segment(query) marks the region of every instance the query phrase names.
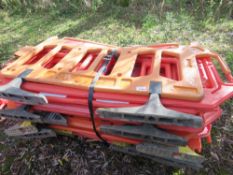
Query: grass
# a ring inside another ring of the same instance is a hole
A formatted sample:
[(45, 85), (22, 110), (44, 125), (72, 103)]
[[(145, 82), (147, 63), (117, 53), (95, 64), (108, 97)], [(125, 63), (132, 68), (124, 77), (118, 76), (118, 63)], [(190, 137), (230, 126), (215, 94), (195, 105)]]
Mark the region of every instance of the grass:
[(9, 15), (9, 12), (0, 11), (0, 59), (5, 60), (9, 58), (12, 53), (20, 47), (28, 44), (36, 44), (50, 36), (57, 35), (62, 36), (72, 36), (106, 43), (122, 45), (122, 46), (136, 44), (145, 44), (167, 42), (178, 42), (184, 44), (188, 44), (193, 41), (197, 41), (211, 49), (221, 53), (227, 60), (232, 63), (233, 57), (232, 53), (233, 43), (232, 39), (233, 35), (233, 20), (229, 20), (223, 19), (216, 22), (212, 22), (206, 19), (198, 20), (187, 14), (177, 14), (173, 12), (167, 12), (162, 19), (158, 17), (151, 11), (142, 10), (141, 12), (138, 12), (133, 9), (120, 7), (116, 6), (114, 12), (107, 10), (107, 6), (97, 11), (62, 14), (51, 12), (46, 14), (40, 13), (13, 15)]
[[(233, 72), (233, 54), (232, 50), (233, 46), (233, 20), (227, 19), (221, 19), (217, 21), (210, 20), (209, 18), (198, 19), (186, 13), (178, 14), (174, 11), (166, 12), (162, 18), (157, 16), (153, 8), (145, 7), (137, 9), (136, 10), (132, 7), (124, 8), (125, 7), (114, 6), (110, 9), (108, 5), (99, 8), (97, 11), (80, 11), (62, 14), (56, 11), (52, 11), (45, 13), (32, 13), (22, 14), (24, 13), (11, 14), (7, 11), (0, 11), (0, 62), (4, 61), (11, 57), (14, 51), (25, 45), (34, 45), (42, 41), (51, 36), (57, 35), (61, 37), (67, 36), (74, 37), (123, 46), (167, 42), (178, 42), (182, 44), (188, 44), (191, 42), (196, 41), (210, 49), (220, 53), (229, 65)], [(217, 174), (227, 174), (226, 170), (222, 169)], [(5, 173), (9, 167), (9, 163), (7, 160), (7, 165), (4, 170)], [(179, 170), (173, 174), (183, 174), (183, 172)], [(1, 146), (0, 151), (7, 150)], [(232, 106), (232, 100), (229, 106)], [(215, 129), (215, 134), (218, 134)], [(216, 140), (216, 135), (213, 140)]]

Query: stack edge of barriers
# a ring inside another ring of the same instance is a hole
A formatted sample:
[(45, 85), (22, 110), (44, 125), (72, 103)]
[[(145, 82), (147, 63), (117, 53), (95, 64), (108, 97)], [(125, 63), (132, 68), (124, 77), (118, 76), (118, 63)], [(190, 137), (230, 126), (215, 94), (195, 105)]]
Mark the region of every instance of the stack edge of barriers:
[(220, 118), (222, 111), (219, 105), (233, 97), (233, 78), (230, 70), (219, 55), (195, 44), (186, 45), (172, 44), (157, 44), (145, 46), (138, 46), (120, 47), (72, 38), (62, 38), (52, 37), (35, 46), (26, 46), (15, 52), (15, 58), (4, 65), (0, 72), (0, 99), (1, 105), (0, 116), (19, 121), (15, 126), (9, 128), (4, 131), (8, 136), (24, 139), (55, 137), (59, 132), (102, 141), (114, 150), (138, 156), (146, 157), (167, 165), (179, 167), (190, 167), (196, 169), (200, 168), (204, 159), (201, 154), (203, 138), (211, 144), (211, 128), (213, 123)]

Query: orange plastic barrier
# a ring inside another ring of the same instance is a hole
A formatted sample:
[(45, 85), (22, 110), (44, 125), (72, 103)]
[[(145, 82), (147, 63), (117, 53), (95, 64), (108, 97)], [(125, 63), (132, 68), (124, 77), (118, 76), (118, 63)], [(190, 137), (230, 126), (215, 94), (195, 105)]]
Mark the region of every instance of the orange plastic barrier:
[(5, 67), (1, 72), (2, 75), (13, 78), (17, 76), (26, 69), (32, 69), (32, 71), (25, 79), (29, 81), (46, 83), (51, 84), (55, 84), (60, 86), (73, 87), (84, 89), (88, 89), (96, 73), (103, 63), (103, 57), (113, 48), (117, 49), (120, 54), (116, 62), (111, 62), (108, 66), (108, 70), (105, 74), (101, 76), (96, 85), (95, 89), (100, 92), (125, 93), (147, 95), (149, 92), (149, 81), (158, 81), (162, 82), (162, 97), (179, 99), (200, 100), (203, 96), (203, 90), (196, 60), (192, 47), (186, 47), (178, 46), (175, 48), (154, 48), (146, 47), (120, 48), (105, 45), (66, 38), (59, 40), (56, 38), (51, 38), (35, 47), (15, 53), (20, 56), (17, 60)]
[[(64, 132), (97, 140), (102, 140), (112, 144), (124, 144), (137, 145), (133, 148), (129, 147), (122, 151), (148, 157), (148, 152), (153, 152), (155, 156), (169, 164), (174, 161), (179, 165), (192, 166), (187, 159), (188, 155), (175, 159), (179, 155), (184, 155), (179, 152), (172, 152), (183, 146), (187, 146), (198, 153), (202, 151), (202, 139), (205, 138), (211, 144), (211, 132), (212, 124), (220, 117), (222, 112), (220, 105), (225, 101), (233, 96), (233, 78), (230, 70), (219, 55), (197, 45), (184, 46), (177, 44), (156, 44), (147, 46), (119, 47), (71, 38), (60, 39), (53, 37), (34, 47), (28, 46), (21, 49), (15, 53), (17, 59), (9, 63), (0, 71), (0, 96), (6, 100), (1, 101), (4, 106), (0, 112), (2, 116), (24, 120), (28, 120), (34, 123), (42, 124), (48, 127), (38, 130), (38, 136), (35, 132), (24, 137), (37, 136), (35, 137), (55, 136), (54, 130)], [(215, 66), (214, 61), (219, 65), (227, 81), (222, 80), (221, 74)], [(169, 156), (162, 159), (160, 151), (167, 148), (169, 153), (162, 154)], [(197, 167), (201, 160), (190, 157)], [(11, 135), (16, 135), (16, 129), (6, 131)], [(36, 131), (36, 127), (30, 126), (31, 130)], [(152, 145), (145, 143), (152, 142)]]

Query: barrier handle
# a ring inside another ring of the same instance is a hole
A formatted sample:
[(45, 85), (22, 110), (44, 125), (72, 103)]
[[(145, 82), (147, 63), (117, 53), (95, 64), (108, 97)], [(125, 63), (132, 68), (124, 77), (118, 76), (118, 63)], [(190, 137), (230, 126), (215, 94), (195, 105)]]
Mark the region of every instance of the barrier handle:
[(224, 74), (225, 74), (226, 79), (231, 83), (233, 83), (233, 76), (231, 75), (231, 71), (227, 64), (225, 62), (217, 53), (211, 52), (210, 51), (203, 48), (197, 43), (193, 43), (191, 47), (194, 48), (196, 48), (200, 50), (201, 51), (203, 52), (199, 55), (202, 56), (210, 56), (218, 61)]
[(164, 43), (162, 44), (152, 44), (148, 46), (151, 47), (156, 48), (167, 47), (177, 47), (180, 45), (177, 43)]
[(230, 69), (223, 59), (217, 54), (213, 53), (211, 53), (211, 56), (218, 61), (220, 65), (222, 70), (226, 77), (229, 82), (233, 82), (233, 76), (231, 74), (231, 70)]

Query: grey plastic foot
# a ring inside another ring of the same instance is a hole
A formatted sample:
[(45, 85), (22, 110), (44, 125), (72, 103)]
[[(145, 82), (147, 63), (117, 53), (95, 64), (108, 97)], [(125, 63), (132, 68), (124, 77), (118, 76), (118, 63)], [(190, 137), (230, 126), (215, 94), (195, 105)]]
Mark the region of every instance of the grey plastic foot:
[(142, 106), (138, 107), (108, 108), (99, 108), (97, 111), (101, 118), (108, 119), (112, 119), (125, 121), (136, 122), (151, 124), (160, 124), (169, 125), (182, 126), (187, 127), (198, 128), (202, 127), (202, 123), (203, 121), (201, 117), (190, 114), (183, 113), (168, 109), (163, 106), (160, 101), (159, 94), (151, 94), (148, 103)]
[(105, 125), (100, 127), (101, 131), (109, 134), (118, 135), (129, 138), (138, 139), (151, 142), (163, 143), (177, 145), (183, 145), (183, 146), (187, 144), (187, 141), (183, 138), (178, 136), (159, 129), (151, 125), (133, 126), (126, 125), (122, 126)]
[[(183, 161), (197, 164), (202, 162), (204, 161), (203, 157), (199, 155), (194, 152), (191, 153), (193, 154), (182, 152), (181, 153), (178, 146), (171, 146), (159, 144), (145, 143), (143, 143), (141, 144), (136, 145), (136, 149), (137, 151), (145, 154), (152, 155), (164, 158), (175, 159)], [(185, 149), (184, 147), (183, 149)]]
[(29, 104), (34, 105), (44, 104), (49, 103), (44, 95), (32, 93), (21, 89), (20, 88), (21, 85), (23, 80), (19, 77), (14, 79), (7, 84), (2, 86), (0, 86), (0, 96), (1, 98), (10, 100), (23, 103), (25, 104)]
[(56, 137), (56, 133), (53, 130), (49, 129), (38, 129), (36, 126), (32, 125), (24, 126), (24, 125), (17, 124), (5, 130), (4, 133), (8, 136), (17, 138), (22, 139), (42, 138), (52, 137)]
[(41, 116), (32, 113), (27, 111), (28, 106), (22, 105), (24, 106), (21, 106), (15, 109), (6, 109), (0, 110), (0, 115), (6, 118), (10, 119), (21, 120), (25, 120), (32, 121), (38, 123), (42, 123)]
[(24, 105), (14, 109), (6, 109), (0, 110), (0, 115), (6, 118), (25, 121), (30, 121), (36, 123), (54, 124), (61, 125), (67, 125), (67, 121), (65, 117), (60, 114), (56, 113), (48, 113), (48, 112), (40, 114), (33, 113), (28, 111), (28, 109), (31, 107), (29, 106)]
[(135, 146), (121, 147), (113, 145), (109, 148), (111, 149), (120, 152), (128, 154), (135, 156), (138, 156), (148, 158), (156, 162), (170, 166), (182, 168), (188, 168), (197, 169), (195, 170), (202, 168), (202, 166), (201, 162), (196, 163), (196, 162), (185, 161), (177, 159), (171, 158), (166, 158), (160, 157), (153, 155), (145, 154), (141, 152), (137, 151)]
[(19, 123), (9, 128), (4, 130), (4, 132), (7, 136), (14, 137), (20, 137), (26, 135), (34, 134), (38, 132), (38, 130), (36, 126), (29, 124), (31, 125), (25, 125), (21, 123)]
[(37, 133), (25, 135), (20, 138), (27, 139), (40, 139), (52, 137), (56, 137), (56, 134), (53, 130), (49, 129), (42, 129), (37, 132)]
[(42, 116), (42, 123), (50, 124), (61, 125), (67, 126), (67, 121), (65, 117), (58, 113), (54, 113), (50, 112), (52, 113), (48, 113)]

